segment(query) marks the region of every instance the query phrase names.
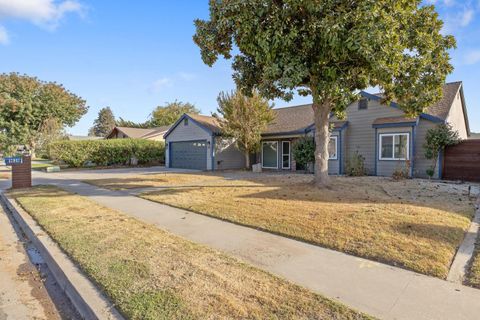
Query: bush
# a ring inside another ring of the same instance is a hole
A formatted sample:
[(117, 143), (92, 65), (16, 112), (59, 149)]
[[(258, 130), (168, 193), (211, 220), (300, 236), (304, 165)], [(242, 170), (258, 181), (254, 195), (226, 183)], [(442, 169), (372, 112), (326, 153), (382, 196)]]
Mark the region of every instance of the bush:
[(349, 159), (347, 159), (346, 168), (346, 175), (349, 176), (363, 176), (366, 174), (366, 170), (364, 162), (365, 162), (365, 158), (357, 151), (355, 151), (355, 154)]
[(293, 148), (293, 156), (295, 160), (297, 165), (297, 169), (303, 168), (303, 169), (307, 170), (309, 164), (315, 162), (315, 144), (313, 138), (309, 137), (303, 137), (294, 143)]
[(392, 175), (392, 178), (397, 181), (406, 179), (410, 178), (410, 168), (411, 170), (410, 161), (408, 160), (404, 162), (404, 166), (402, 167), (397, 167), (394, 171)]
[(164, 156), (165, 146), (163, 142), (140, 139), (110, 139), (108, 140), (96, 140), (74, 141), (63, 140), (51, 143), (48, 147), (48, 152), (50, 159), (59, 162), (63, 162), (73, 167), (81, 167), (91, 162), (99, 166), (126, 165), (130, 164), (133, 158), (140, 164), (164, 163)]

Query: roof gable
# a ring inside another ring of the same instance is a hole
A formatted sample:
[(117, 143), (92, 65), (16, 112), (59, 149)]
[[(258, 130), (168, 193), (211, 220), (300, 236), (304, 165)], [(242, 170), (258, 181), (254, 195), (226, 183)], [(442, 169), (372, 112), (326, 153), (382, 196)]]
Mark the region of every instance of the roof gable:
[(151, 128), (141, 128), (125, 127), (121, 127), (117, 126), (112, 129), (112, 131), (106, 136), (108, 137), (112, 136), (112, 134), (116, 131), (123, 133), (126, 136), (130, 138), (151, 138), (162, 134), (167, 131), (170, 127), (171, 126), (166, 126)]
[(200, 115), (187, 114), (183, 114), (169, 129), (163, 136), (165, 140), (175, 128), (186, 118), (190, 119), (194, 123), (201, 128), (206, 131), (210, 134), (221, 134), (220, 127), (218, 121), (215, 117)]
[[(458, 92), (462, 87), (462, 82), (461, 81), (457, 82), (446, 83), (443, 87), (443, 94), (441, 99), (436, 103), (427, 109), (424, 113), (420, 114), (420, 117), (434, 122), (441, 123), (445, 122), (448, 115), (453, 104), (455, 98)], [(366, 98), (378, 101), (383, 101), (383, 96), (381, 93), (375, 94), (368, 93), (364, 91), (360, 91), (360, 95)], [(389, 105), (395, 108), (399, 108), (399, 104), (393, 102)], [(466, 116), (466, 109), (464, 113)]]

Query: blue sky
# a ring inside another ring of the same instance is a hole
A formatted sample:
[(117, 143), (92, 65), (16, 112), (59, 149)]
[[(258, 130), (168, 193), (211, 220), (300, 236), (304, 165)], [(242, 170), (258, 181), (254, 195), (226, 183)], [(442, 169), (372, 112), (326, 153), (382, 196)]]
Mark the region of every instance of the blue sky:
[[(110, 105), (116, 117), (140, 122), (145, 121), (155, 106), (177, 99), (193, 103), (206, 115), (216, 110), (216, 97), (220, 91), (230, 90), (234, 88), (229, 61), (220, 61), (212, 68), (205, 66), (201, 60), (199, 50), (191, 39), (194, 32), (193, 19), (208, 17), (208, 0), (149, 1), (37, 0), (0, 0), (0, 72), (18, 72), (36, 76), (43, 80), (56, 81), (85, 99), (90, 107), (89, 111), (76, 126), (67, 130), (73, 134), (86, 134), (101, 107)], [(480, 0), (428, 0), (436, 6), (441, 18), (445, 21), (444, 32), (456, 36), (458, 48), (451, 53), (455, 71), (448, 77), (448, 81), (463, 81), (471, 128), (480, 133), (480, 89), (478, 85), (480, 77)], [(292, 102), (275, 101), (277, 107), (311, 102), (309, 98), (296, 97)]]

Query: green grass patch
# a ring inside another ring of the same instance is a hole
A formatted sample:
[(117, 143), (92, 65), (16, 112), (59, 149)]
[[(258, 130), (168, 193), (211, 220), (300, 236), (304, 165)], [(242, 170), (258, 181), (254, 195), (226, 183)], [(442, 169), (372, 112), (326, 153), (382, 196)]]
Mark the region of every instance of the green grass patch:
[(42, 170), (47, 168), (50, 167), (55, 166), (49, 163), (32, 163), (31, 165), (32, 169), (37, 170)]

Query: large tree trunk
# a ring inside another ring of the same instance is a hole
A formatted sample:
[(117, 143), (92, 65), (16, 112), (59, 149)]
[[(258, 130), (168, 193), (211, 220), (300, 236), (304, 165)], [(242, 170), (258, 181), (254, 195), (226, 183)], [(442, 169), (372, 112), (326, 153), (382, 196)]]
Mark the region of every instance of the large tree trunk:
[(244, 152), (245, 160), (245, 166), (248, 171), (250, 168), (250, 153), (247, 151)]
[(315, 131), (315, 142), (316, 146), (315, 151), (315, 172), (314, 181), (316, 186), (320, 188), (326, 187), (329, 183), (328, 166), (329, 155), (328, 146), (330, 138), (329, 125), (329, 114), (331, 110), (330, 102), (321, 104), (313, 103)]

